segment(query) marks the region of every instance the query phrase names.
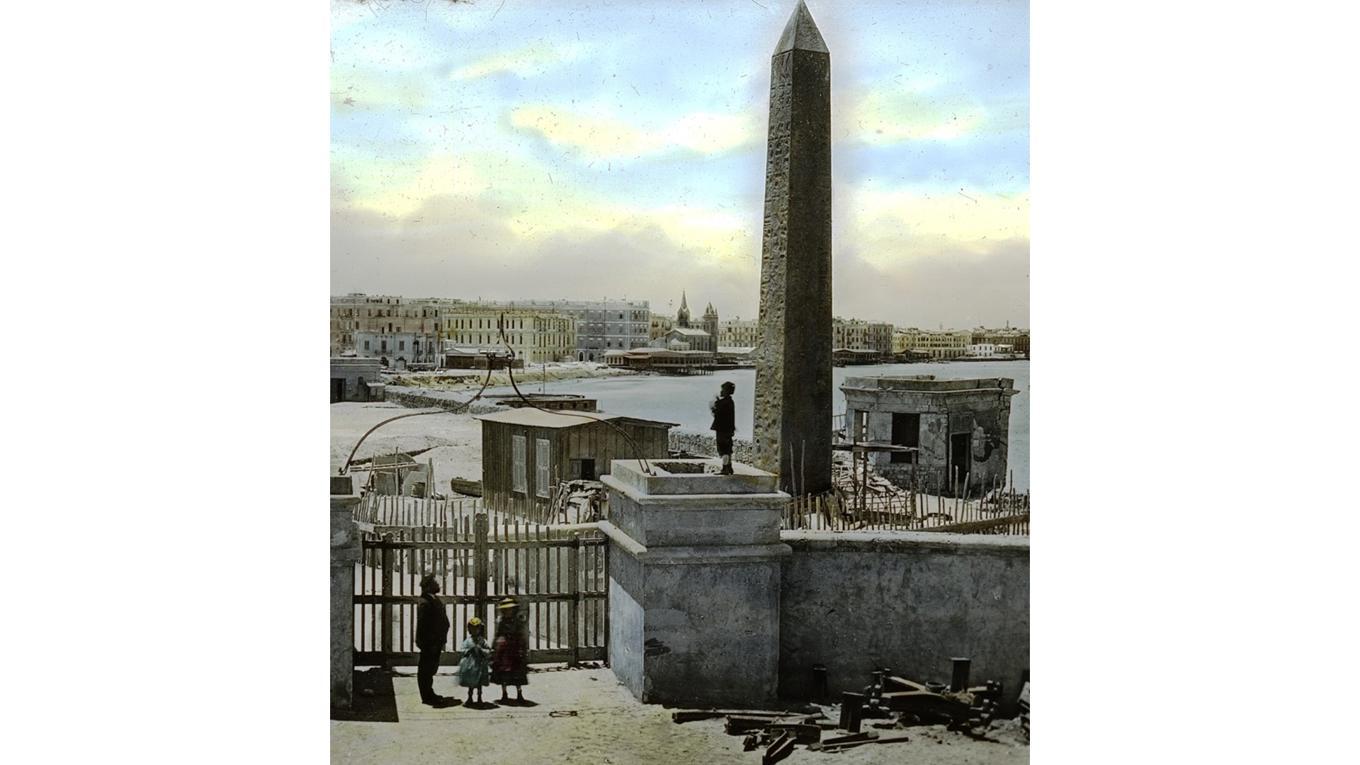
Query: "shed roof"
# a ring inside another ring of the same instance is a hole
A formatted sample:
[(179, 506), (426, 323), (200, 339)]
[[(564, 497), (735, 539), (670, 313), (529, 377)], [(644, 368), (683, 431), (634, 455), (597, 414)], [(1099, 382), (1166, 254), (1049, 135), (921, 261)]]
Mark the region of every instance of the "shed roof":
[(645, 426), (674, 427), (679, 424), (631, 417), (603, 412), (572, 411), (568, 412), (546, 411), (529, 407), (523, 407), (474, 417), (482, 421), (542, 428), (565, 428), (585, 425), (592, 421), (607, 421), (624, 420)]

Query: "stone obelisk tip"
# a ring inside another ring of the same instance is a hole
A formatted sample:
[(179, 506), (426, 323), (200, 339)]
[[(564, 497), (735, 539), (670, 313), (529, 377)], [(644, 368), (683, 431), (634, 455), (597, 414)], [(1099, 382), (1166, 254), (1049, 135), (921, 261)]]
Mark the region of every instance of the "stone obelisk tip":
[(804, 1), (800, 0), (793, 12), (783, 32), (773, 55), (778, 55), (793, 50), (805, 50), (823, 53), (830, 53)]

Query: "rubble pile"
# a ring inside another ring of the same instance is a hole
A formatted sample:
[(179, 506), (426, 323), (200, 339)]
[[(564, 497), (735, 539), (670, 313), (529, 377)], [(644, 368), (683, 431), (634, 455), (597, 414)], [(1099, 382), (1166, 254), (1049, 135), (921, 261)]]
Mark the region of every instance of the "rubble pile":
[[(921, 683), (895, 675), (888, 667), (871, 673), (871, 682), (860, 692), (843, 692), (837, 720), (832, 720), (825, 711), (834, 707), (809, 707), (815, 711), (681, 710), (671, 714), (675, 724), (722, 717), (727, 734), (742, 737), (745, 752), (763, 748), (762, 765), (777, 762), (789, 756), (799, 744), (811, 751), (834, 753), (861, 746), (907, 742), (912, 738), (896, 731), (917, 726), (944, 726), (945, 730), (985, 741), (990, 730), (1011, 729), (1015, 723), (997, 718), (1002, 698), (1003, 684), (993, 681), (971, 687), (968, 683), (969, 659), (954, 659), (951, 683)], [(1020, 701), (1020, 724), (1026, 743), (1029, 738), (1028, 711), (1028, 681)], [(872, 725), (879, 730), (861, 730), (865, 719), (879, 719), (889, 721)]]

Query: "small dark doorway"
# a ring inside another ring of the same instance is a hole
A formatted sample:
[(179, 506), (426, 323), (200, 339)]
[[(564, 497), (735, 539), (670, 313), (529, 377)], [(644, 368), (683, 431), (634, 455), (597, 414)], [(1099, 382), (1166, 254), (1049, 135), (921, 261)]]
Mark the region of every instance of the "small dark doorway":
[(595, 467), (595, 461), (593, 458), (571, 459), (573, 479), (592, 480), (596, 480)]
[(340, 402), (345, 400), (345, 378), (330, 378), (331, 386), (330, 403)]
[(950, 474), (949, 479), (952, 486), (955, 477), (962, 484), (971, 471), (971, 433), (958, 433), (951, 435), (950, 462)]
[[(920, 421), (920, 413), (892, 413), (892, 424), (891, 443), (898, 446), (919, 447)], [(893, 452), (890, 456), (890, 462), (897, 463), (910, 463), (914, 461), (912, 452)]]

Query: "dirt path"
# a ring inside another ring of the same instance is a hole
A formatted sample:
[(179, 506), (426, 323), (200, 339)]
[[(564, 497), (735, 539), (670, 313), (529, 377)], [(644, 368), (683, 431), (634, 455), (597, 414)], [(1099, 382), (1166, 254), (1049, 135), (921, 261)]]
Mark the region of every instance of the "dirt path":
[[(667, 708), (638, 703), (616, 680), (609, 669), (533, 671), (525, 694), (535, 707), (497, 706), (490, 709), (470, 709), (462, 705), (438, 709), (420, 704), (414, 674), (392, 678), (390, 689), (379, 687), (376, 695), (362, 699), (370, 715), (389, 722), (331, 721), (331, 758), (333, 763), (447, 763), (501, 765), (508, 763), (577, 763), (627, 765), (705, 763), (760, 763), (760, 751), (743, 752), (740, 737), (725, 735), (721, 720), (674, 724)], [(969, 763), (1029, 763), (1029, 751), (1014, 730), (1007, 726), (990, 741), (978, 741), (934, 727), (903, 730), (912, 739), (905, 743), (866, 746), (836, 754), (820, 754), (800, 747), (784, 762), (833, 765), (915, 762), (949, 765)], [(463, 698), (450, 667), (435, 678), (436, 693)], [(495, 687), (485, 690), (488, 702), (499, 696)]]

